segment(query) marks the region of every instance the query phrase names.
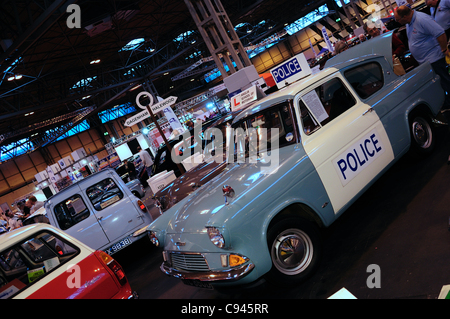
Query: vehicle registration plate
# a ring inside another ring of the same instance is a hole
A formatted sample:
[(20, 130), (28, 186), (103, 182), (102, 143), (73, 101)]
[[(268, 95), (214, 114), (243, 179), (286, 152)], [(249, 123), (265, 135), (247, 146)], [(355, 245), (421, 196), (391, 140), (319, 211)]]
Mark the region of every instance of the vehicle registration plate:
[(187, 279), (182, 279), (182, 282), (187, 285), (196, 287), (200, 288), (209, 289), (213, 289), (213, 287), (210, 283), (206, 282), (203, 282), (199, 280)]
[(118, 242), (109, 248), (106, 252), (110, 255), (111, 255), (122, 249), (132, 243), (129, 237), (127, 237)]

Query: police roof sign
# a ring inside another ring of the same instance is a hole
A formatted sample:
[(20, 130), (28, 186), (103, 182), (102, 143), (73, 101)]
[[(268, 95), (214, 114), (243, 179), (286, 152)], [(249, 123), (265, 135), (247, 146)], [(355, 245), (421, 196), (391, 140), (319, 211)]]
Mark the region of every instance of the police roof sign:
[(287, 83), (291, 83), (311, 74), (311, 70), (305, 57), (304, 54), (299, 54), (294, 57), (272, 69), (270, 71), (279, 89), (283, 88)]

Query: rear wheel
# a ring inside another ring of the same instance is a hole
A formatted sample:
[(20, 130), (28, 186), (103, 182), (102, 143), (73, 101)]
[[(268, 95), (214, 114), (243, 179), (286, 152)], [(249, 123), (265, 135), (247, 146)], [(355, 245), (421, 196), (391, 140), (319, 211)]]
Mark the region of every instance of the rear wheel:
[(268, 244), (272, 261), (272, 268), (267, 275), (267, 279), (274, 284), (285, 286), (290, 286), (298, 284), (311, 276), (318, 266), (321, 253), (321, 239), (317, 227), (308, 221), (298, 218), (287, 218), (278, 222), (271, 227), (268, 232)]
[(410, 121), (411, 143), (411, 148), (418, 154), (427, 154), (431, 153), (434, 148), (435, 144), (435, 136), (433, 128), (431, 122), (428, 117), (422, 114), (412, 114)]

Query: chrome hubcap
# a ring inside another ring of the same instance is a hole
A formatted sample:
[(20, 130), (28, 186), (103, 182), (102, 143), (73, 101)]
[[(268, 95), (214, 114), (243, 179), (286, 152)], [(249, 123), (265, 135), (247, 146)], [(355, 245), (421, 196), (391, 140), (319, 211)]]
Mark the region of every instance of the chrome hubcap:
[(427, 122), (423, 118), (417, 117), (419, 118), (416, 118), (412, 125), (413, 132), (413, 136), (417, 144), (422, 148), (428, 148), (431, 144), (432, 140), (432, 136), (431, 129)]
[(272, 246), (271, 254), (274, 265), (281, 273), (288, 275), (296, 275), (304, 271), (310, 265), (313, 255), (313, 245), (311, 240), (307, 234), (298, 229), (288, 229), (279, 234)]

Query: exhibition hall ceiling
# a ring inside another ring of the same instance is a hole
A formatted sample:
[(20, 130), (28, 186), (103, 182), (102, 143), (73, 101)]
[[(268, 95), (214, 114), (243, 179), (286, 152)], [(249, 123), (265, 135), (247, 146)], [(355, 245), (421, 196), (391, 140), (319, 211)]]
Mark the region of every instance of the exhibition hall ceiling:
[[(161, 97), (174, 96), (184, 99), (194, 95), (207, 87), (201, 76), (214, 67), (213, 61), (200, 66), (197, 78), (187, 77), (172, 82), (172, 78), (203, 57), (210, 55), (183, 0), (143, 0), (139, 1), (121, 0), (54, 0), (11, 0), (0, 2), (0, 137), (0, 144), (5, 145), (35, 134), (40, 131), (71, 124), (90, 117), (94, 118), (97, 113), (121, 103), (132, 102), (136, 91), (128, 90), (147, 80)], [(287, 0), (222, 0), (223, 5), (233, 25), (242, 25), (238, 33), (244, 45), (260, 41), (325, 3), (327, 1)], [(71, 3), (80, 7), (80, 25), (74, 25), (77, 21), (76, 11), (65, 11)]]

